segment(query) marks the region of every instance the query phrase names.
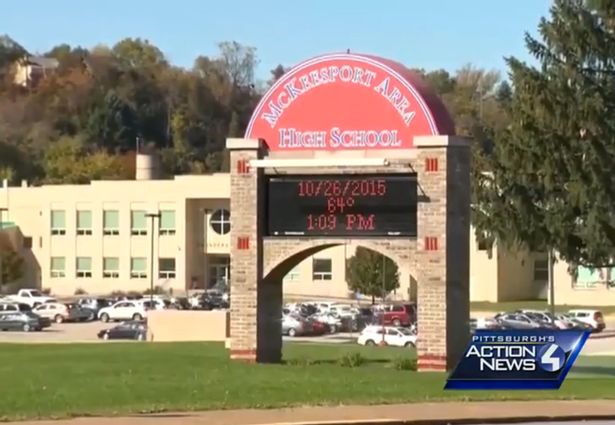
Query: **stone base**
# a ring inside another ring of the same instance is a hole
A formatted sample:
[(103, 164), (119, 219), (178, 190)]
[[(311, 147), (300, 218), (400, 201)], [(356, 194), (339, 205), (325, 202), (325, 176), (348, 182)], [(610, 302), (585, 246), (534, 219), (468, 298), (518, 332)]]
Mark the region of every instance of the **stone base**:
[(440, 355), (419, 355), (417, 363), (417, 371), (422, 372), (447, 372), (447, 361), (446, 356)]
[(256, 363), (257, 358), (257, 354), (256, 349), (230, 349), (230, 356), (231, 360), (234, 360), (249, 363)]

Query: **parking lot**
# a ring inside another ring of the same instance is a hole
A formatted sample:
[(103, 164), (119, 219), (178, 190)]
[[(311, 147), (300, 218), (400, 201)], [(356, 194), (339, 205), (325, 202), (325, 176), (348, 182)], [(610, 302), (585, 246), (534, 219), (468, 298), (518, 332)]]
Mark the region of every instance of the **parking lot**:
[[(52, 324), (52, 326), (40, 332), (0, 332), (0, 343), (109, 343), (109, 341), (98, 340), (97, 335), (100, 330), (113, 327), (114, 323), (105, 323), (98, 321), (93, 322)], [(592, 335), (583, 350), (584, 355), (615, 355), (615, 320), (608, 320), (607, 325), (607, 330), (600, 334)], [(320, 336), (306, 337), (284, 337), (284, 341), (290, 341), (320, 343), (355, 343), (358, 333), (337, 333)]]

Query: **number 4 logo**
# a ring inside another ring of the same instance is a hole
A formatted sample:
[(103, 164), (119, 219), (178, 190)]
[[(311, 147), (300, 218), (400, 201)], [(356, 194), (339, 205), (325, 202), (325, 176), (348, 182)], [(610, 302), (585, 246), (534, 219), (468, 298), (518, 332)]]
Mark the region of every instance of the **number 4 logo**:
[(555, 344), (550, 344), (545, 346), (538, 352), (538, 362), (542, 369), (549, 372), (555, 372), (561, 370), (565, 363), (565, 353), (562, 348)]

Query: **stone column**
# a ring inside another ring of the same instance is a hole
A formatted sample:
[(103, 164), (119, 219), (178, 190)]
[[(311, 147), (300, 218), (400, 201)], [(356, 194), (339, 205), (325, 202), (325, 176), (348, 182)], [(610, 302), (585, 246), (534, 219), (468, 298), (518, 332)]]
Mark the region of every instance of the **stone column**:
[(416, 137), (414, 142), (418, 152), (416, 166), (419, 188), (417, 251), (418, 341), (418, 371), (443, 371), (453, 369), (462, 354), (469, 337), (469, 260), (470, 214), (470, 149), (467, 140), (449, 136)]
[(230, 256), (231, 269), (230, 274), (230, 358), (256, 363), (257, 357), (257, 293), (258, 283), (262, 274), (262, 248), (261, 227), (259, 222), (260, 212), (260, 177), (262, 170), (251, 168), (248, 161), (259, 158), (261, 146), (258, 139), (227, 139), (226, 145), (230, 153), (230, 202), (231, 222), (230, 241), (231, 239)]

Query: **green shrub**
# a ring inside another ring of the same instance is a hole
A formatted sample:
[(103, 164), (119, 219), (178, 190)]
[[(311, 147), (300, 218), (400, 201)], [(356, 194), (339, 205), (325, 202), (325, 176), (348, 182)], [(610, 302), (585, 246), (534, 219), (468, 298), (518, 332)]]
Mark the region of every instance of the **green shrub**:
[(394, 359), (392, 364), (393, 368), (397, 370), (401, 370), (416, 371), (417, 369), (417, 363), (416, 359), (405, 357), (399, 357), (395, 359)]
[(367, 361), (361, 354), (357, 352), (352, 353), (348, 353), (344, 355), (338, 360), (338, 364), (343, 367), (348, 367), (352, 368), (361, 366)]
[(142, 295), (151, 295), (149, 294), (158, 295), (165, 294), (165, 293), (164, 289), (160, 286), (155, 286), (153, 289), (153, 290), (149, 288), (144, 291)]
[(308, 358), (292, 358), (287, 361), (288, 366), (289, 365), (296, 366), (310, 366), (318, 363), (312, 359)]

